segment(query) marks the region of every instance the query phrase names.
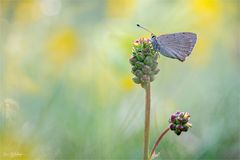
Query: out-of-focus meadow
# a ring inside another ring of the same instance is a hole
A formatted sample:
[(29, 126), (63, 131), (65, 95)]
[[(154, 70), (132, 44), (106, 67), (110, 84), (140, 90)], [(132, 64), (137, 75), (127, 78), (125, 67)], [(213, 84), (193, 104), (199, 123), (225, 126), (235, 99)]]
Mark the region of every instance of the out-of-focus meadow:
[(131, 56), (132, 41), (140, 37), (150, 37), (149, 33), (136, 27), (136, 22), (144, 25), (157, 35), (167, 33), (190, 31), (198, 34), (198, 39), (193, 52), (184, 63), (161, 56), (159, 61), (160, 71), (152, 85), (151, 132), (151, 147), (158, 135), (168, 124), (169, 115), (177, 110), (188, 111), (191, 115), (192, 129), (188, 132), (178, 136), (171, 132), (164, 138), (158, 149), (161, 153), (160, 159), (240, 159), (240, 145), (240, 80), (239, 25), (239, 0), (233, 0), (90, 0), (0, 0), (0, 95), (1, 106), (0, 145), (1, 159), (141, 159), (143, 154), (144, 104), (144, 91), (139, 85), (135, 85), (132, 81), (131, 67), (128, 60)]

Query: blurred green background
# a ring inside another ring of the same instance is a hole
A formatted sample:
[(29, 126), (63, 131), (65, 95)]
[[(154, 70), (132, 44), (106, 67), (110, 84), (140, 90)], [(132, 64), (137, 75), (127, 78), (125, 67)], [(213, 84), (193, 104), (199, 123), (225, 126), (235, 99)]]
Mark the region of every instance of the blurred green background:
[(1, 141), (0, 145), (1, 159), (142, 159), (143, 150), (144, 110), (144, 91), (139, 85), (135, 85), (132, 81), (131, 67), (128, 60), (131, 56), (131, 49), (133, 41), (140, 37), (150, 37), (149, 33), (136, 27), (136, 23), (142, 24), (158, 35), (160, 34), (187, 31), (198, 33), (198, 39), (193, 52), (184, 63), (161, 56), (159, 62), (160, 72), (152, 84), (151, 133), (151, 148), (158, 135), (168, 124), (168, 117), (177, 110), (190, 112), (193, 127), (190, 131), (178, 137), (170, 131), (159, 145), (160, 159), (240, 159), (240, 84), (239, 21), (239, 0), (70, 0), (0, 0), (0, 99), (1, 107), (0, 116), (1, 120), (0, 131)]

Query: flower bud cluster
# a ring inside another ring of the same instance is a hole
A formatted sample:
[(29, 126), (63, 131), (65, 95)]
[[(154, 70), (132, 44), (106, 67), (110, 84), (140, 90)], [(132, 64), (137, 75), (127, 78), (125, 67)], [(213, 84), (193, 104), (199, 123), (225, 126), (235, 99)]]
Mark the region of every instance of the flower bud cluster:
[(188, 122), (190, 118), (190, 114), (187, 112), (177, 112), (174, 114), (172, 114), (169, 120), (170, 126), (169, 124), (169, 128), (173, 131), (178, 135), (180, 135), (182, 131), (184, 132), (188, 131), (188, 129), (192, 127), (192, 124)]
[(159, 53), (154, 50), (150, 40), (151, 39), (141, 38), (134, 42), (132, 52), (132, 56), (129, 61), (132, 66), (132, 72), (135, 76), (133, 79), (133, 81), (137, 84), (141, 84), (143, 88), (147, 83), (154, 81), (154, 76), (160, 71), (158, 67), (158, 63), (157, 61), (159, 57)]

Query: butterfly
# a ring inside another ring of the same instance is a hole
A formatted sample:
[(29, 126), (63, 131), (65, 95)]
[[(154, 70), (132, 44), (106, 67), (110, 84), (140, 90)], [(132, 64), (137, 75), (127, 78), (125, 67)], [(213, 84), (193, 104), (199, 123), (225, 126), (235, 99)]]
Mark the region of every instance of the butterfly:
[(158, 51), (163, 55), (170, 58), (177, 59), (183, 62), (184, 61), (186, 57), (190, 55), (196, 43), (197, 37), (198, 36), (194, 33), (188, 32), (182, 32), (170, 34), (166, 34), (158, 36), (157, 36), (151, 32), (147, 29), (137, 24), (137, 26), (151, 33), (151, 42), (153, 46), (154, 50)]

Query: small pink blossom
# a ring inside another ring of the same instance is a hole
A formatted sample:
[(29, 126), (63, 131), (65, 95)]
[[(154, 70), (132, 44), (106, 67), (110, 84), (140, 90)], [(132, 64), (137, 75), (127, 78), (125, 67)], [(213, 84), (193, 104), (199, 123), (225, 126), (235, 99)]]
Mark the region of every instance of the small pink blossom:
[(134, 43), (132, 43), (136, 46), (139, 45), (143, 43), (150, 43), (150, 39), (148, 38), (144, 38), (142, 37), (134, 41)]

